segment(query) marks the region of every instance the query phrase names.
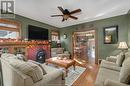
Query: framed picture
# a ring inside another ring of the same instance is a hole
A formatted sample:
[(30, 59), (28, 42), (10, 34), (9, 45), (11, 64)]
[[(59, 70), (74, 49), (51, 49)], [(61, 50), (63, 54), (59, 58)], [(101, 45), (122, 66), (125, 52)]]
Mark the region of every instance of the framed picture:
[(112, 26), (108, 27), (104, 27), (104, 44), (116, 44), (118, 41), (118, 26)]

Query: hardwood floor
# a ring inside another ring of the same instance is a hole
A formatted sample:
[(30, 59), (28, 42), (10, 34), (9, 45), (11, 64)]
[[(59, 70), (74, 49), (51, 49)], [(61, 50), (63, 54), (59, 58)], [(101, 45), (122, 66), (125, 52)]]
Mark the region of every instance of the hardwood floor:
[(99, 67), (97, 64), (88, 64), (84, 65), (80, 65), (87, 68), (86, 69), (82, 75), (76, 80), (72, 86), (94, 86), (94, 82), (95, 82), (98, 71)]

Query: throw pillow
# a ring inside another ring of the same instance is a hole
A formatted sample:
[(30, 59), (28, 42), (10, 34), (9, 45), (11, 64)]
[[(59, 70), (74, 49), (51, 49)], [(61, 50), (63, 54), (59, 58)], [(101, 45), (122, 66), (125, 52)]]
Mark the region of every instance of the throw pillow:
[(125, 60), (123, 64), (121, 69), (119, 78), (120, 82), (128, 84), (130, 81), (130, 58), (126, 59), (128, 60)]
[(124, 53), (121, 53), (118, 55), (117, 56), (116, 64), (120, 67), (121, 67), (123, 62), (125, 58), (126, 57), (122, 54)]
[(13, 58), (17, 59), (17, 58), (14, 54), (8, 53), (3, 53), (1, 56), (1, 58)]
[(111, 57), (106, 57), (106, 60), (112, 62), (116, 63), (117, 59), (117, 56), (109, 56)]
[(39, 66), (42, 70), (43, 75), (47, 74), (45, 70), (42, 65), (42, 64), (32, 60), (28, 60), (28, 61), (33, 63)]
[(16, 57), (17, 55), (17, 59), (25, 61), (27, 61), (26, 57), (22, 54), (17, 54)]
[(25, 74), (31, 77), (34, 83), (39, 81), (43, 79), (42, 71), (40, 67), (35, 64), (34, 64), (30, 62), (19, 61), (21, 60), (13, 62), (11, 62), (11, 64), (12, 66), (20, 71)]

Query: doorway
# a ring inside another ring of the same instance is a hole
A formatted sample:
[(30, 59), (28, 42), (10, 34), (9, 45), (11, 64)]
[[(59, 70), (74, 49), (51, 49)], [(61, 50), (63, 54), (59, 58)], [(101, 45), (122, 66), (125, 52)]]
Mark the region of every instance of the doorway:
[(83, 63), (87, 63), (94, 64), (95, 62), (95, 56), (96, 58), (95, 51), (95, 30), (90, 30), (88, 31), (78, 32), (74, 32), (73, 37), (74, 37), (73, 40), (73, 50), (74, 58), (80, 62)]

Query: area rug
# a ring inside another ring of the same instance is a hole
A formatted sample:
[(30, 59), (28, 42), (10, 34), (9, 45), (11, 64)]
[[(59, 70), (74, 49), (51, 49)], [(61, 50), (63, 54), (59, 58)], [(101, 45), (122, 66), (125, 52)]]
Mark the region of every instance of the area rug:
[(68, 75), (65, 79), (65, 82), (66, 86), (72, 86), (72, 85), (80, 76), (85, 70), (87, 68), (79, 67), (81, 66), (76, 66), (74, 71), (73, 67), (70, 67), (69, 70)]
[[(79, 66), (75, 66), (75, 71), (72, 65), (68, 70), (69, 70), (68, 73), (67, 77), (65, 77), (65, 85), (68, 86), (72, 86), (72, 85), (80, 76), (80, 75), (87, 69)], [(61, 70), (65, 70), (64, 69), (56, 66), (52, 64), (48, 64), (48, 66), (49, 66), (61, 69)], [(64, 71), (64, 73), (65, 73), (65, 72)]]

